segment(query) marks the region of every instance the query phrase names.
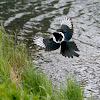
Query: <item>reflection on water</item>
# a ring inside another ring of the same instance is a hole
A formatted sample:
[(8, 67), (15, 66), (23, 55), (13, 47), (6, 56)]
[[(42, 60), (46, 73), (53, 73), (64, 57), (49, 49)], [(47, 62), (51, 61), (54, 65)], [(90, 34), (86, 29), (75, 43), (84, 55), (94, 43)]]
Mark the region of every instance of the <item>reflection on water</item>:
[[(85, 1), (83, 0), (67, 0), (67, 3), (66, 0), (0, 0), (0, 22), (3, 22), (6, 29), (8, 33), (11, 32), (16, 32), (18, 41), (17, 42), (20, 40), (24, 40), (30, 50), (34, 52), (33, 56), (34, 62), (36, 66), (40, 66), (43, 70), (44, 72), (48, 73), (51, 77), (54, 83), (57, 83), (61, 81), (64, 82), (65, 80), (66, 73), (70, 76), (74, 76), (81, 82), (82, 86), (85, 86), (86, 96), (87, 97), (88, 97), (90, 92), (92, 92), (94, 96), (95, 100), (99, 98), (100, 98), (100, 0), (94, 0), (96, 1), (90, 0)], [(72, 40), (74, 40), (77, 44), (80, 49), (80, 57), (71, 59), (66, 58), (59, 54), (59, 50), (54, 51), (50, 52), (46, 52), (42, 49), (39, 46), (35, 45), (33, 40), (37, 38), (42, 38), (50, 36), (52, 32), (57, 31), (55, 30), (59, 28), (59, 24), (58, 20), (63, 15), (71, 17), (74, 25), (74, 34)]]

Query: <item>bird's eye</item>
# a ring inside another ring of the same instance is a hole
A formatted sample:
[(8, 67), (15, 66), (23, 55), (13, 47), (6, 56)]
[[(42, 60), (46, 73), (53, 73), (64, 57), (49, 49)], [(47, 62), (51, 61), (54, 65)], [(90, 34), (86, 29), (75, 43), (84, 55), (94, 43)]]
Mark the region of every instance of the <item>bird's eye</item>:
[(60, 36), (59, 41), (62, 41), (62, 37), (61, 38)]

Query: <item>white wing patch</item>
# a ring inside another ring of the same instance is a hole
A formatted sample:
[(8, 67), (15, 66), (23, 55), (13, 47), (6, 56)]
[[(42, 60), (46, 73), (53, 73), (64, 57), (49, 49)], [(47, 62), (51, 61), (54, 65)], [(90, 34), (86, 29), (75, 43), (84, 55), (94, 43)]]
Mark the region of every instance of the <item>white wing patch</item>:
[(61, 32), (58, 33), (61, 34), (63, 37), (61, 42), (64, 41), (65, 37), (64, 39), (64, 34)]
[(44, 48), (45, 48), (45, 46), (43, 42), (43, 38), (42, 37), (38, 37), (40, 38), (36, 38), (34, 41), (33, 39), (34, 43), (34, 44), (38, 45)]
[(61, 26), (62, 25), (67, 25), (71, 30), (72, 28), (72, 23), (70, 19), (71, 18), (66, 17), (68, 16), (63, 16), (61, 20), (60, 21)]
[(61, 34), (63, 38), (62, 39), (61, 41), (56, 41), (56, 39), (54, 35), (53, 37), (53, 41), (57, 43), (62, 43), (60, 42), (64, 41), (65, 37), (64, 39), (64, 34), (62, 32), (58, 32), (58, 34)]

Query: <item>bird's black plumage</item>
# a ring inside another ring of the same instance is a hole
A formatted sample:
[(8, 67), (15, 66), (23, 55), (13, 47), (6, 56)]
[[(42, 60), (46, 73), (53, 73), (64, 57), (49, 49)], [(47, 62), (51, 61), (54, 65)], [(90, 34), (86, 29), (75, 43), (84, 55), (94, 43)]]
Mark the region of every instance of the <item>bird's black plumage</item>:
[(71, 29), (66, 25), (62, 25), (60, 31), (61, 29), (61, 31), (64, 35), (65, 36), (65, 40), (70, 40), (72, 37), (73, 33), (73, 29)]
[(60, 34), (56, 32), (53, 33), (53, 34), (56, 38), (56, 40), (57, 42), (62, 40), (63, 36)]
[(43, 39), (43, 43), (44, 43), (46, 47), (45, 50), (48, 51), (56, 50), (57, 49), (61, 46), (61, 48), (60, 52), (63, 56), (67, 57), (66, 56), (73, 58), (73, 56), (79, 57), (79, 54), (75, 52), (78, 51), (79, 51), (75, 43), (76, 42), (70, 41), (68, 41), (72, 38), (73, 32), (73, 26), (71, 20), (70, 20), (66, 18), (64, 18), (64, 21), (62, 18), (61, 29), (60, 27), (60, 32), (54, 32), (53, 34), (53, 38), (49, 38)]
[(64, 41), (62, 42), (61, 43), (61, 49), (60, 53), (64, 56), (66, 57), (67, 55), (70, 59), (70, 57), (73, 58), (73, 56), (79, 57), (79, 55), (74, 51), (79, 51), (75, 43), (71, 41), (72, 42), (68, 41)]
[(53, 41), (53, 38), (45, 38), (47, 39), (43, 39), (43, 43), (45, 44), (46, 48), (45, 49), (46, 51), (50, 51), (58, 49), (60, 47), (60, 43), (57, 43)]

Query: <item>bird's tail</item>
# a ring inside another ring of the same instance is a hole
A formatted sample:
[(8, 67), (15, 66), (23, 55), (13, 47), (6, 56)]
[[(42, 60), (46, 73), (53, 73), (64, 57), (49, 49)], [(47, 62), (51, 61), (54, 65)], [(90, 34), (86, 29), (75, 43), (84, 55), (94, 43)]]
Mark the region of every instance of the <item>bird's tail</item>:
[(79, 53), (78, 55), (75, 51), (79, 51), (79, 50), (76, 45), (75, 42), (71, 41), (72, 42), (68, 41), (63, 41), (61, 44), (61, 49), (60, 53), (64, 56), (66, 57), (67, 55), (70, 59), (70, 57), (73, 58), (73, 56), (79, 57)]

